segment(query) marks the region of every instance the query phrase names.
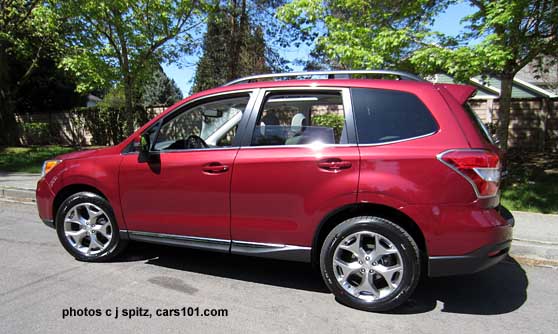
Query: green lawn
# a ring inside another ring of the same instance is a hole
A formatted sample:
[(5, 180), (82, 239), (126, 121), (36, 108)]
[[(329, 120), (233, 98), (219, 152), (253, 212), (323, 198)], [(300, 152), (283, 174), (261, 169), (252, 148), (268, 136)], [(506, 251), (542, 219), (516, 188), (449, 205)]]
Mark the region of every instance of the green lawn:
[(511, 210), (528, 211), (544, 213), (558, 213), (558, 154), (515, 152), (508, 154), (508, 170), (509, 174), (504, 180), (502, 187), (502, 204)]
[(43, 161), (61, 154), (77, 150), (77, 148), (52, 145), (52, 146), (20, 147), (14, 147), (0, 148), (0, 171), (11, 172), (41, 173), (41, 170)]

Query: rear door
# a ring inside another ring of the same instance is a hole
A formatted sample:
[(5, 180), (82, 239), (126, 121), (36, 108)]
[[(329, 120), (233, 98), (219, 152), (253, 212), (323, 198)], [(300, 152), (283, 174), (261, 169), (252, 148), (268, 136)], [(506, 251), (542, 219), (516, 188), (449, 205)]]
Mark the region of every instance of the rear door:
[(334, 209), (356, 201), (359, 169), (359, 153), (355, 138), (351, 109), (349, 89), (311, 89), (307, 88), (293, 89), (281, 88), (261, 91), (247, 126), (241, 147), (235, 160), (231, 188), (231, 233), (233, 241), (232, 251), (244, 252), (256, 248), (263, 252), (285, 249), (293, 246), (310, 247), (317, 226), (327, 213)]

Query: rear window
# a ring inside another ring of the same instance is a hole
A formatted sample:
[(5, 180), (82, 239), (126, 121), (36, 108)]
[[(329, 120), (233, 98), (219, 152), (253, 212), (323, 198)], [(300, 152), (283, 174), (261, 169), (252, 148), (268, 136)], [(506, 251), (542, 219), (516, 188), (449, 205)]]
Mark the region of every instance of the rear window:
[(399, 91), (357, 88), (351, 90), (353, 105), (353, 111), (356, 121), (356, 125), (358, 140), (360, 144), (378, 144), (407, 139), (434, 133), (439, 129), (436, 122), (427, 108), (415, 95), (408, 93)]
[(471, 106), (467, 103), (466, 102), (463, 106), (463, 107), (467, 114), (473, 122), (479, 132), (483, 137), (485, 139), (490, 143), (494, 144), (494, 140), (487, 127), (473, 110)]

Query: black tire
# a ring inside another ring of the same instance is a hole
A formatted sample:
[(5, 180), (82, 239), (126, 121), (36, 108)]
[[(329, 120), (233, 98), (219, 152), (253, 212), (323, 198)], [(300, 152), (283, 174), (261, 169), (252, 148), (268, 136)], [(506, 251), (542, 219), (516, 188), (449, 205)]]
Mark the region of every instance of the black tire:
[[(322, 276), (327, 286), (339, 302), (350, 307), (362, 310), (376, 312), (382, 312), (394, 309), (402, 304), (410, 297), (417, 285), (420, 278), (421, 266), (419, 250), (415, 241), (403, 228), (386, 219), (372, 216), (361, 216), (346, 220), (334, 228), (328, 235), (323, 244), (320, 255), (320, 268)], [(397, 249), (400, 255), (404, 270), (399, 285), (387, 296), (370, 301), (361, 299), (345, 290), (337, 280), (333, 263), (333, 258), (338, 245), (346, 238), (357, 232), (372, 232), (387, 238)]]
[[(58, 238), (66, 251), (80, 261), (91, 262), (103, 262), (111, 260), (123, 251), (128, 244), (128, 240), (122, 239), (120, 237), (118, 225), (112, 208), (108, 201), (102, 197), (94, 193), (88, 192), (79, 192), (68, 197), (61, 205), (58, 210), (55, 221)], [(106, 248), (98, 253), (87, 255), (77, 250), (66, 237), (64, 227), (64, 219), (69, 210), (79, 204), (91, 203), (103, 210), (110, 225), (112, 236)]]

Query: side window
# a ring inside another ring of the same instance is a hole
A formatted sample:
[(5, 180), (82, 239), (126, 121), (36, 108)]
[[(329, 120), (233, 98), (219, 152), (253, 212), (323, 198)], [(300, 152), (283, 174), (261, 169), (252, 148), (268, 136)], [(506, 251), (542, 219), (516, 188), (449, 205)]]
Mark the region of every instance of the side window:
[(153, 148), (160, 151), (171, 150), (198, 149), (230, 146), (235, 135), (240, 121), (249, 99), (249, 95), (205, 103), (183, 111), (179, 111), (169, 119), (164, 122), (158, 134)]
[(398, 91), (371, 89), (363, 89), (359, 88), (351, 90), (353, 106), (353, 113), (356, 120), (356, 125), (358, 140), (359, 144), (376, 144), (406, 139), (425, 135), (436, 132), (438, 128), (437, 124), (426, 106), (414, 95), (409, 93)]
[(291, 94), (279, 93), (269, 93), (258, 116), (251, 143), (252, 146), (276, 145), (303, 145), (318, 142), (325, 144), (334, 144), (347, 143), (347, 138), (342, 97), (340, 93), (295, 93)]

